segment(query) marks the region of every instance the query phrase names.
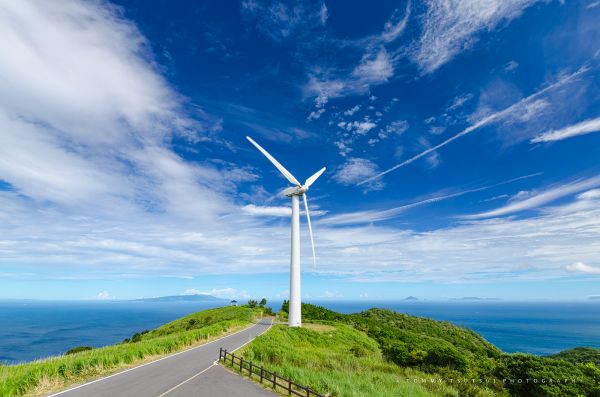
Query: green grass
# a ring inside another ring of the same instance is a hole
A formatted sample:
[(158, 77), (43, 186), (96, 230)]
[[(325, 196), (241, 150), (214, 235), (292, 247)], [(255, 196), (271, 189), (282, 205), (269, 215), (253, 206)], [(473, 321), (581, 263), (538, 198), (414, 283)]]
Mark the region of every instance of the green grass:
[(82, 382), (152, 359), (187, 348), (210, 339), (241, 328), (250, 324), (256, 314), (254, 310), (242, 307), (225, 307), (200, 312), (174, 321), (142, 335), (139, 342), (124, 343), (62, 356), (54, 357), (29, 363), (9, 366), (0, 366), (0, 396), (40, 395), (63, 388), (71, 384)]
[(432, 377), (413, 368), (401, 368), (385, 360), (376, 342), (363, 333), (343, 324), (336, 324), (330, 327), (317, 327), (289, 328), (285, 326), (277, 325), (245, 347), (240, 352), (245, 358), (278, 374), (325, 395), (352, 397), (376, 396), (381, 397), (415, 396), (458, 396), (457, 392), (445, 384), (437, 383), (428, 383), (425, 387), (412, 380)]
[(548, 357), (564, 360), (570, 362), (574, 364), (583, 363), (593, 363), (600, 368), (600, 349), (589, 347), (576, 347), (576, 348), (565, 350), (559, 353), (553, 355)]
[[(574, 349), (552, 357), (543, 357), (527, 354), (506, 354), (471, 330), (444, 322), (417, 317), (381, 309), (372, 309), (356, 314), (341, 314), (318, 306), (302, 304), (303, 321), (317, 323), (321, 327), (296, 328), (276, 327), (246, 346), (241, 352), (244, 358), (303, 385), (308, 385), (323, 394), (329, 393), (333, 396), (395, 396), (454, 395), (470, 397), (513, 396), (536, 397), (600, 397), (600, 369), (597, 365), (598, 351), (594, 349)], [(413, 384), (412, 379), (438, 379), (437, 383)]]

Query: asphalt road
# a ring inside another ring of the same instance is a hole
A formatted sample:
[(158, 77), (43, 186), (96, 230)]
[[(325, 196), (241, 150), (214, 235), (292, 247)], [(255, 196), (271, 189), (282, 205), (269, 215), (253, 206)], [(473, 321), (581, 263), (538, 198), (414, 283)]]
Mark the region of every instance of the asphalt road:
[(249, 381), (219, 366), (213, 365), (218, 356), (220, 347), (232, 351), (242, 346), (260, 334), (266, 331), (271, 325), (271, 320), (263, 320), (257, 324), (239, 332), (200, 346), (145, 364), (51, 395), (65, 397), (105, 397), (136, 396), (160, 397), (167, 396), (171, 397), (180, 396), (226, 396), (240, 395), (246, 397), (275, 396), (274, 394)]

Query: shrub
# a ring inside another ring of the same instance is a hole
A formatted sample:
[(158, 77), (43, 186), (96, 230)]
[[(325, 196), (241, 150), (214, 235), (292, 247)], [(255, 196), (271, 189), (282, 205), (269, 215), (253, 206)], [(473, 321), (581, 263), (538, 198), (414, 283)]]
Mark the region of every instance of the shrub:
[(66, 353), (65, 351), (65, 355), (68, 355), (78, 353), (84, 351), (91, 350), (94, 348), (90, 346), (78, 346), (71, 349), (69, 349)]

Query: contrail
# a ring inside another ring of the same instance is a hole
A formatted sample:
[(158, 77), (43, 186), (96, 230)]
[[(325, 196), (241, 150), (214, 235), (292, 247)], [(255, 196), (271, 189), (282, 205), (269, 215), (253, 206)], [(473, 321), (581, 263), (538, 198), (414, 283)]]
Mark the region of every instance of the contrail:
[(502, 110), (485, 117), (476, 123), (466, 128), (455, 135), (440, 143), (382, 172), (366, 179), (357, 184), (359, 186), (379, 178), (397, 169), (407, 165), (433, 152), (457, 139), (466, 135), (509, 114), (524, 103), (528, 102), (547, 92), (563, 85), (571, 81), (580, 75), (588, 71), (590, 67), (584, 66), (575, 72), (567, 76), (563, 77), (554, 83), (538, 91)]
[(336, 215), (324, 219), (319, 222), (321, 224), (328, 224), (337, 225), (382, 221), (394, 217), (407, 210), (415, 207), (457, 197), (471, 193), (483, 191), (487, 190), (521, 180), (543, 175), (543, 171), (535, 173), (513, 178), (490, 185), (466, 190), (459, 192), (427, 199), (397, 207), (386, 210), (376, 211), (362, 211)]

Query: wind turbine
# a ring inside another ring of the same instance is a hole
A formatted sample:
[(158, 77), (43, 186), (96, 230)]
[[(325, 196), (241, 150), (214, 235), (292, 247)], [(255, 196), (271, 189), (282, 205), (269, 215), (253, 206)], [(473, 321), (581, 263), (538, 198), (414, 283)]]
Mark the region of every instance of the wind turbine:
[(316, 257), (311, 222), (309, 213), (306, 193), (310, 187), (321, 175), (327, 169), (324, 167), (307, 179), (303, 185), (271, 155), (263, 148), (251, 138), (247, 136), (246, 138), (263, 154), (268, 158), (271, 162), (284, 176), (287, 180), (295, 186), (286, 188), (282, 193), (286, 196), (292, 199), (291, 245), (290, 278), (290, 291), (288, 323), (289, 327), (301, 327), (301, 294), (300, 271), (300, 241), (299, 228), (300, 224), (299, 213), (299, 198), (302, 197), (304, 204), (311, 243), (313, 258), (313, 263), (316, 268)]

